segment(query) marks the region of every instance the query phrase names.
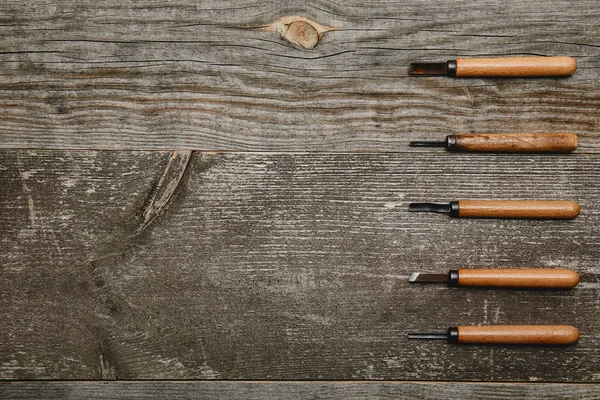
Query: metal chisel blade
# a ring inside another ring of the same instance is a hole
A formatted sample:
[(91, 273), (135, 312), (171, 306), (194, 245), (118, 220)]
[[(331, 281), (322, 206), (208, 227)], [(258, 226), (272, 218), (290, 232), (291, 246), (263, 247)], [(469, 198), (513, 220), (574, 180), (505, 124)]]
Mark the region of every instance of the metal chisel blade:
[(447, 214), (451, 212), (452, 209), (451, 204), (424, 203), (423, 203), (409, 203), (409, 212), (424, 212), (443, 213)]
[(448, 338), (448, 334), (446, 333), (409, 333), (408, 336), (409, 339), (424, 339), (443, 340), (447, 340)]
[(408, 282), (413, 283), (444, 283), (448, 281), (448, 274), (432, 274), (412, 273), (409, 278)]
[(409, 75), (446, 75), (447, 71), (447, 63), (443, 62), (441, 63), (411, 63), (409, 69)]
[(411, 141), (409, 144), (410, 147), (446, 147), (446, 141)]

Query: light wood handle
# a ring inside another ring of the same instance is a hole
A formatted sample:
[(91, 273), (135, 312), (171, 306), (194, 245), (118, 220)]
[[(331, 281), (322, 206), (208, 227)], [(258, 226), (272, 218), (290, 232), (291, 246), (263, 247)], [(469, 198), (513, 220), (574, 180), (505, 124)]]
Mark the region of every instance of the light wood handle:
[(513, 326), (462, 326), (458, 327), (458, 343), (500, 344), (528, 344), (551, 345), (563, 345), (572, 344), (578, 341), (580, 336), (579, 332), (575, 327), (566, 325), (517, 325)]
[(532, 152), (567, 153), (576, 149), (578, 145), (578, 140), (576, 135), (569, 133), (508, 133), (504, 134), (463, 134), (454, 136), (454, 143), (449, 142), (449, 150), (480, 152)]
[(577, 272), (567, 269), (558, 268), (554, 269), (538, 268), (512, 268), (508, 269), (458, 269), (458, 286), (476, 286), (499, 287), (516, 287), (539, 288), (571, 288), (575, 286), (579, 283), (580, 278)]
[(580, 209), (579, 205), (575, 202), (571, 201), (551, 200), (458, 200), (459, 209), (458, 214), (459, 217), (494, 218), (517, 218), (540, 219), (572, 219), (579, 215)]
[(570, 57), (544, 57), (537, 56), (533, 57), (488, 58), (464, 58), (456, 60), (456, 77), (550, 77), (569, 76), (573, 74), (577, 67), (576, 60)]

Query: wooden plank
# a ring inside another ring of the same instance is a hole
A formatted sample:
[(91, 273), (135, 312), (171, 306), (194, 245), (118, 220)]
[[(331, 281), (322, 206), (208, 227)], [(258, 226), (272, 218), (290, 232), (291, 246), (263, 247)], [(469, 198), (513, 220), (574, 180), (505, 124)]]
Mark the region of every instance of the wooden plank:
[[(600, 3), (596, 0), (503, 2), (491, 1), (462, 1), (426, 2), (418, 0), (376, 2), (348, 1), (341, 5), (328, 1), (296, 2), (231, 0), (226, 3), (218, 1), (108, 1), (77, 0), (71, 1), (3, 1), (0, 5), (0, 108), (0, 148), (124, 149), (174, 149), (278, 151), (405, 151), (409, 139), (433, 139), (448, 134), (476, 132), (540, 132), (569, 131), (582, 136), (581, 152), (599, 151), (598, 128), (600, 117), (600, 90), (597, 33), (600, 29)], [(572, 55), (580, 64), (575, 76), (565, 79), (459, 79), (407, 77), (410, 61), (432, 61), (473, 56), (533, 55)], [(286, 15), (300, 15), (337, 30), (326, 32), (317, 46), (310, 50), (299, 48), (264, 27)]]
[[(579, 154), (559, 157), (438, 154), (329, 154), (219, 153), (24, 151), (1, 152), (0, 243), (1, 285), (0, 306), (0, 377), (6, 379), (215, 379), (360, 379), (597, 382), (600, 378), (600, 346), (598, 247), (600, 160), (595, 155)], [(437, 272), (459, 267), (521, 267), (571, 267), (582, 275), (582, 283), (573, 291), (450, 289), (440, 285), (419, 286), (406, 283), (409, 272)], [(439, 215), (407, 213), (407, 203), (420, 200), (445, 201), (466, 198), (562, 198), (580, 201), (583, 213), (574, 221), (488, 220), (458, 220)], [(459, 324), (559, 324), (575, 324), (582, 332), (580, 343), (570, 347), (453, 346), (438, 342), (406, 340), (407, 332), (436, 330)]]
[(522, 399), (541, 398), (554, 400), (575, 398), (585, 400), (600, 399), (598, 385), (584, 384), (557, 384), (457, 383), (389, 382), (276, 382), (241, 381), (236, 382), (218, 381), (203, 382), (193, 381), (161, 382), (143, 382), (139, 381), (119, 382), (22, 382), (0, 383), (0, 399), (106, 399), (118, 398), (137, 399), (182, 399), (201, 398), (207, 400), (229, 398), (260, 399), (283, 398), (292, 400), (309, 399), (327, 399), (362, 400), (388, 398), (417, 400), (438, 399), (459, 400), (467, 398)]
[[(106, 251), (131, 236), (140, 224), (138, 213), (167, 163), (168, 153), (80, 152), (8, 151), (0, 155), (0, 264), (2, 268), (2, 288), (11, 288), (0, 292), (2, 329), (0, 335), (0, 374), (2, 378), (34, 377), (41, 378), (54, 376), (90, 378), (110, 377), (109, 361), (102, 355), (108, 339), (100, 327), (110, 308), (118, 307), (102, 296), (103, 278), (96, 274), (92, 260), (99, 249)], [(57, 367), (66, 373), (56, 375)]]

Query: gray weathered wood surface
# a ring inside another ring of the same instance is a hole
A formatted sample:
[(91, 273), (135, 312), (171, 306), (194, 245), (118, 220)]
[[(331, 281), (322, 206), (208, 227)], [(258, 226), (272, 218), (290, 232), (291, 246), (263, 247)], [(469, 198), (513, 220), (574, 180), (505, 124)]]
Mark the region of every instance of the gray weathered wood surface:
[[(123, 379), (217, 378), (228, 379), (347, 379), (571, 381), (596, 382), (600, 377), (598, 239), (600, 158), (582, 153), (559, 158), (543, 156), (445, 156), (386, 154), (299, 154), (241, 153), (192, 154), (184, 168), (178, 161), (188, 156), (163, 152), (15, 151), (2, 152), (4, 177), (1, 253), (3, 257), (0, 351), (2, 377), (12, 379), (38, 378)], [(462, 267), (570, 267), (582, 273), (582, 283), (573, 291), (543, 291), (467, 289), (409, 285), (405, 278), (413, 271), (440, 271)], [(507, 198), (563, 198), (579, 200), (583, 213), (574, 221), (480, 220), (451, 219), (441, 215), (407, 213), (408, 201), (480, 197), (484, 194)], [(431, 331), (456, 325), (570, 323), (581, 329), (581, 343), (570, 347), (451, 346), (440, 342), (406, 340), (408, 331)], [(152, 223), (146, 224), (149, 206), (171, 179), (179, 183)], [(162, 173), (175, 167), (185, 173)]]
[[(468, 132), (568, 131), (596, 139), (600, 111), (599, 47), (600, 5), (596, 0), (551, 1), (428, 1), (418, 0), (375, 2), (287, 1), (116, 1), (69, 0), (46, 2), (5, 0), (0, 6), (0, 147), (51, 148), (164, 149), (307, 151), (404, 150), (409, 139)], [(442, 61), (460, 56), (573, 55), (580, 65), (575, 75), (566, 79), (460, 79), (407, 77), (410, 61)], [(311, 50), (296, 48), (275, 33), (259, 29), (286, 15), (300, 15), (341, 30), (324, 33), (320, 44)], [(597, 140), (584, 142), (583, 151), (599, 146)]]
[[(399, 383), (202, 382), (142, 383), (26, 382), (1, 384), (0, 397), (170, 397), (276, 397), (372, 398), (489, 397), (597, 398), (600, 376), (600, 278), (599, 259), (600, 119), (600, 2), (592, 0), (558, 1), (389, 1), (383, 2), (201, 1), (5, 1), (0, 4), (0, 198), (0, 379), (340, 379), (500, 381), (544, 381), (564, 384), (527, 385)], [(457, 267), (519, 267), (569, 267), (581, 272), (583, 282), (573, 291), (473, 290), (408, 285), (405, 278), (413, 271), (438, 272)], [(463, 79), (407, 77), (410, 61), (442, 61), (460, 56), (569, 55), (578, 59), (579, 71), (567, 79)], [(444, 329), (451, 324), (570, 323), (581, 329), (581, 342), (569, 348), (449, 346), (439, 342), (407, 342), (406, 332)], [(406, 213), (409, 201), (469, 198), (562, 198), (580, 201), (583, 214), (574, 221), (451, 220), (443, 216)], [(580, 147), (574, 154), (558, 156), (506, 156), (453, 154), (406, 147), (411, 139), (439, 139), (449, 133), (570, 131), (580, 135)], [(313, 50), (301, 49), (265, 27), (288, 15), (299, 15), (331, 28)]]
[(497, 384), (401, 382), (262, 382), (226, 382), (222, 381), (200, 382), (179, 381), (175, 382), (130, 382), (36, 382), (0, 383), (0, 399), (22, 400), (29, 399), (80, 399), (93, 400), (122, 398), (133, 399), (201, 399), (205, 400), (241, 398), (250, 400), (263, 399), (290, 399), (362, 400), (379, 399), (434, 400), (443, 399), (454, 400), (491, 398), (496, 399), (528, 399), (569, 400), (573, 399), (590, 400), (600, 399), (597, 386), (588, 384)]

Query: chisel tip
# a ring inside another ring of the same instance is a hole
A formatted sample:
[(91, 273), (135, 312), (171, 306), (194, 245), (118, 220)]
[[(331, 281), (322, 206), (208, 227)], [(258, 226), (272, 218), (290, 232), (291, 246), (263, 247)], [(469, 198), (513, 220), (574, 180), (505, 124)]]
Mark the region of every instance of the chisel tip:
[(443, 62), (441, 63), (411, 63), (409, 69), (409, 75), (428, 75), (433, 76), (446, 75), (447, 71), (447, 63)]
[(448, 334), (446, 333), (409, 333), (408, 336), (409, 339), (418, 339), (443, 340), (447, 340), (448, 338)]
[(411, 141), (409, 144), (410, 147), (446, 147), (446, 142), (444, 141)]
[(423, 203), (409, 203), (409, 212), (423, 212), (446, 213), (451, 213), (451, 204)]
[(448, 281), (448, 274), (430, 274), (416, 273), (412, 273), (409, 277), (408, 282), (413, 283), (444, 283)]

